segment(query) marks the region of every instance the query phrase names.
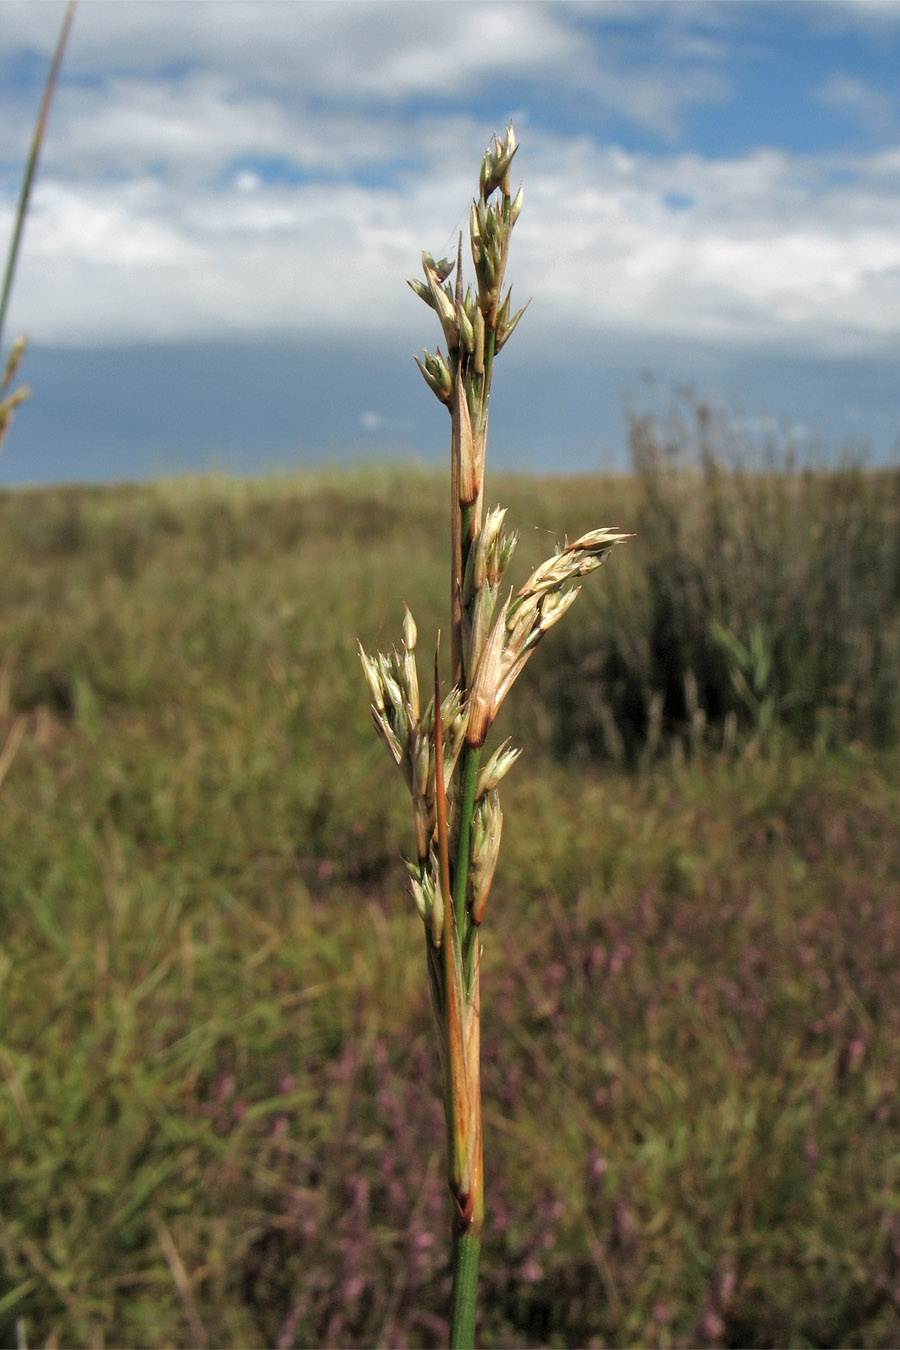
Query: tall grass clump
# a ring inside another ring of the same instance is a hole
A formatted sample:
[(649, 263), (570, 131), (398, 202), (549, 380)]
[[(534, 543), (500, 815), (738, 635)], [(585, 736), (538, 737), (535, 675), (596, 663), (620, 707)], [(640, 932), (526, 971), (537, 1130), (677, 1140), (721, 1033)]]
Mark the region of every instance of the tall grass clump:
[(480, 1064), (480, 930), (496, 866), (503, 820), (497, 787), (520, 753), (503, 742), (484, 760), (483, 749), (499, 708), (545, 632), (561, 618), (579, 592), (574, 581), (598, 567), (623, 535), (607, 529), (594, 530), (563, 546), (501, 601), (502, 582), (518, 538), (505, 529), (506, 510), (499, 506), (483, 514), (484, 476), (489, 398), (495, 360), (524, 312), (511, 313), (511, 289), (503, 290), (511, 234), (522, 207), (522, 188), (512, 197), (509, 171), (517, 145), (511, 125), (504, 140), (495, 138), (482, 160), (478, 194), (471, 208), (469, 230), (477, 284), (463, 292), (461, 236), (456, 262), (423, 254), (424, 281), (410, 282), (416, 293), (437, 313), (448, 354), (426, 352), (420, 368), (426, 382), (451, 416), (450, 689), (443, 695), (437, 648), (423, 699), (416, 665), (417, 628), (407, 608), (400, 651), (369, 657), (360, 645), (376, 729), (403, 774), (413, 800), (415, 856), (407, 862), (414, 902), (424, 925), (427, 969), (443, 1071), (449, 1184), (453, 1202), (453, 1281), (450, 1340), (455, 1347), (474, 1344), (478, 1274), (484, 1217)]
[(662, 751), (724, 748), (753, 753), (784, 740), (796, 746), (828, 748), (856, 741), (878, 748), (894, 747), (900, 738), (900, 473), (896, 468), (870, 469), (855, 460), (832, 468), (803, 465), (789, 443), (757, 448), (728, 417), (691, 398), (675, 404), (667, 416), (633, 413), (628, 433), (634, 468), (636, 543), (602, 592), (590, 596), (565, 634), (565, 677), (558, 666), (546, 666), (524, 698), (552, 711), (545, 734), (559, 753), (640, 763)]

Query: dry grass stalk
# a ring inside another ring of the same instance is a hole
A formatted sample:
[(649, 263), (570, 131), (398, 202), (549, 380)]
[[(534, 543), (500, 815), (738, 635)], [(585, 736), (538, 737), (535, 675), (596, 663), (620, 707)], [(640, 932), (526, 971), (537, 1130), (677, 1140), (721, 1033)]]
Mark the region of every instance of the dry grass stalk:
[[(76, 6), (78, 0), (69, 0), (62, 21), (27, 159), (0, 294), (0, 341), (2, 336), (30, 194), (44, 137), (51, 104)], [(9, 429), (15, 408), (30, 397), (30, 391), (25, 385), (8, 392), (26, 346), (25, 338), (20, 336), (14, 344), (8, 357), (0, 386), (0, 449)]]
[(522, 188), (512, 197), (509, 174), (517, 143), (511, 126), (503, 140), (495, 138), (482, 160), (478, 194), (470, 211), (469, 231), (477, 284), (463, 289), (461, 238), (455, 262), (423, 254), (423, 279), (409, 285), (437, 313), (446, 346), (418, 362), (423, 377), (451, 416), (450, 690), (442, 699), (436, 651), (433, 696), (422, 710), (416, 662), (417, 629), (407, 609), (400, 652), (370, 656), (359, 646), (376, 729), (403, 773), (413, 801), (416, 857), (408, 862), (413, 898), (425, 927), (429, 979), (444, 1072), (449, 1181), (454, 1204), (454, 1282), (450, 1344), (473, 1344), (479, 1256), (484, 1215), (480, 1075), (480, 929), (497, 862), (502, 826), (498, 785), (519, 754), (504, 743), (481, 765), (482, 749), (500, 706), (546, 631), (560, 619), (578, 594), (577, 581), (598, 566), (625, 535), (609, 529), (594, 530), (558, 550), (498, 606), (503, 579), (518, 537), (505, 529), (505, 509), (483, 510), (489, 399), (494, 363), (525, 309), (513, 313), (504, 283), (511, 234), (522, 207)]

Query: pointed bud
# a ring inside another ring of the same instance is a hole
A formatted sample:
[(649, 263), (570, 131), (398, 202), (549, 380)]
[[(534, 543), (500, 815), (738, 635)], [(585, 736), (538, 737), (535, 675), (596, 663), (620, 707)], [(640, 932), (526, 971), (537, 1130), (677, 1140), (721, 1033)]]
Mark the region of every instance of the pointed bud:
[(490, 193), (488, 186), (490, 182), (493, 169), (493, 162), (490, 148), (484, 155), (482, 160), (479, 178), (479, 188), (482, 199), (486, 200)]
[(422, 877), (422, 873), (419, 864), (406, 859), (405, 862), (410, 875), (410, 887), (416, 908), (424, 923), (428, 924), (430, 913), (430, 900)]
[(386, 703), (390, 704), (393, 712), (398, 715), (403, 708), (405, 702), (403, 692), (393, 672), (388, 665), (386, 661), (382, 658), (381, 674), (383, 691)]
[(420, 361), (418, 357), (414, 358), (426, 382), (439, 399), (446, 404), (449, 400), (453, 385), (453, 379), (439, 348), (434, 356), (426, 349), (424, 355), (424, 362)]
[(629, 534), (605, 528), (601, 528), (588, 532), (566, 548), (566, 552), (587, 552), (593, 554), (602, 553), (594, 565), (599, 565), (616, 544), (633, 537)]
[(496, 352), (500, 351), (514, 331), (519, 321), (530, 303), (530, 298), (523, 307), (514, 315), (512, 319), (502, 324), (498, 322), (498, 326), (496, 346)]
[(407, 279), (407, 283), (417, 296), (433, 309), (434, 303), (430, 286), (425, 282), (419, 279)]
[(507, 510), (498, 506), (490, 511), (482, 532), (485, 542), (483, 553), (484, 563), (484, 581), (493, 588), (500, 582), (506, 565), (515, 547), (517, 535), (505, 535), (502, 528)]
[(457, 378), (455, 389), (455, 398), (454, 409), (459, 440), (459, 505), (464, 506), (471, 506), (478, 500), (482, 484), (481, 459), (475, 441), (464, 382), (461, 378)]
[(418, 743), (414, 757), (412, 785), (414, 794), (424, 799), (428, 794), (429, 785), (432, 774), (431, 751), (431, 746), (429, 737), (421, 732), (420, 728)]
[(498, 187), (502, 187), (505, 196), (509, 191), (508, 173), (511, 162), (517, 148), (516, 138), (511, 125), (503, 143), (495, 136), (482, 162), (480, 178), (480, 189), (482, 198), (486, 200)]
[(411, 652), (415, 649), (417, 640), (417, 629), (409, 608), (404, 605), (405, 614), (403, 624), (403, 640), (407, 650)]
[(449, 788), (454, 770), (464, 741), (468, 718), (468, 707), (462, 707), (460, 690), (455, 686), (443, 700), (441, 707), (441, 715), (444, 738), (444, 771), (445, 789)]
[(498, 338), (508, 320), (511, 295), (511, 285), (507, 290), (506, 295), (500, 305), (497, 316), (497, 322)]
[(476, 204), (473, 200), (470, 210), (470, 220), (469, 224), (471, 245), (473, 257), (473, 262), (476, 258), (477, 254), (481, 247), (482, 239), (481, 218)]
[(475, 350), (476, 338), (474, 326), (466, 310), (465, 305), (458, 305), (457, 310), (458, 330), (462, 345), (466, 353), (471, 353)]
[(463, 586), (462, 596), (464, 605), (468, 605), (475, 593), (491, 580), (500, 580), (491, 576), (492, 556), (496, 551), (507, 509), (498, 506), (489, 511), (477, 536), (469, 552)]
[(373, 706), (379, 712), (383, 712), (385, 708), (382, 683), (377, 665), (366, 653), (358, 639), (358, 651), (363, 668)]
[(481, 251), (475, 261), (476, 270), (480, 285), (480, 295), (485, 296), (490, 293), (496, 279), (496, 271), (490, 252), (486, 249)]
[(424, 861), (416, 862), (405, 860), (410, 879), (411, 889), (416, 908), (424, 922), (429, 929), (435, 946), (440, 947), (443, 924), (444, 906), (433, 849)]

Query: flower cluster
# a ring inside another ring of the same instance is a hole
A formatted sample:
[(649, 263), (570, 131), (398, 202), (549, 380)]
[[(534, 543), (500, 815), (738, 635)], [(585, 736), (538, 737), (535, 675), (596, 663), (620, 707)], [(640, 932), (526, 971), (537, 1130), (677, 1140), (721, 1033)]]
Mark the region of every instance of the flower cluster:
[[(418, 364), (426, 382), (451, 415), (451, 691), (442, 701), (438, 720), (433, 699), (421, 716), (415, 657), (416, 629), (407, 610), (402, 651), (370, 658), (359, 648), (371, 695), (375, 726), (402, 771), (413, 799), (417, 859), (408, 863), (414, 900), (436, 947), (440, 946), (445, 911), (452, 898), (443, 893), (449, 885), (465, 912), (455, 918), (470, 966), (475, 929), (480, 924), (496, 864), (502, 826), (497, 784), (519, 754), (503, 745), (479, 772), (476, 761), (500, 706), (544, 633), (565, 613), (578, 591), (574, 582), (600, 564), (623, 535), (611, 530), (595, 530), (561, 549), (533, 572), (523, 586), (498, 605), (504, 576), (517, 543), (518, 534), (505, 530), (506, 509), (482, 510), (488, 404), (494, 359), (512, 334), (526, 307), (511, 315), (511, 290), (503, 288), (511, 233), (522, 208), (522, 188), (512, 197), (509, 174), (517, 143), (511, 126), (503, 140), (495, 137), (482, 159), (478, 193), (470, 208), (469, 233), (477, 285), (463, 288), (461, 238), (455, 262), (422, 254), (424, 280), (409, 281), (413, 290), (438, 316), (447, 352), (426, 350)], [(438, 854), (435, 738), (440, 722), (448, 837), (452, 845), (444, 882)], [(470, 773), (468, 791), (458, 781)], [(464, 890), (457, 879), (465, 873)]]
[[(368, 685), (375, 728), (402, 773), (412, 798), (417, 858), (407, 861), (414, 901), (436, 947), (440, 947), (446, 899), (442, 892), (437, 851), (436, 717), (433, 697), (422, 712), (416, 658), (417, 629), (408, 608), (404, 617), (402, 650), (370, 657), (358, 643), (360, 657)], [(497, 786), (520, 753), (501, 745), (480, 770), (476, 785), (469, 876), (470, 910), (473, 922), (480, 924), (497, 860), (502, 822)], [(440, 712), (443, 776), (449, 824), (455, 835), (459, 805), (455, 771), (464, 742), (468, 711), (456, 686), (441, 701)]]
[(616, 531), (603, 529), (590, 532), (556, 553), (535, 570), (514, 597), (510, 596), (504, 604), (483, 647), (479, 652), (469, 693), (466, 742), (474, 747), (482, 745), (503, 701), (545, 632), (559, 620), (575, 599), (580, 588), (569, 583), (600, 566), (616, 543), (628, 537)]

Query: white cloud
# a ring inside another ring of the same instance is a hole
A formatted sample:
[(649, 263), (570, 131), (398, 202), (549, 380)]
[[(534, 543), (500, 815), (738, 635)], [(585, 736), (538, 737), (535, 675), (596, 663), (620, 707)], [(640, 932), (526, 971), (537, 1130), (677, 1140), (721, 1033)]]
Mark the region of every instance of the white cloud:
[[(812, 349), (840, 350), (885, 342), (900, 335), (900, 202), (878, 162), (799, 162), (771, 152), (722, 163), (707, 163), (689, 155), (663, 160), (586, 152), (571, 175), (583, 186), (569, 198), (573, 225), (563, 232), (556, 224), (557, 262), (548, 280), (539, 269), (541, 242), (551, 228), (545, 193), (521, 235), (529, 241), (537, 302), (560, 316), (580, 310), (588, 321), (606, 328), (735, 342), (808, 343)], [(666, 205), (674, 192), (694, 203), (687, 209)]]
[(896, 130), (898, 125), (898, 108), (897, 99), (893, 92), (868, 83), (856, 77), (841, 73), (834, 73), (825, 80), (816, 97), (823, 103), (846, 113), (865, 130), (877, 134), (889, 133)]
[[(239, 83), (275, 85), (299, 98), (321, 92), (335, 101), (359, 101), (373, 95), (393, 103), (412, 94), (454, 93), (506, 70), (522, 71), (577, 58), (583, 46), (561, 6), (460, 0), (449, 10), (395, 0), (306, 0), (302, 3), (232, 0), (227, 4), (198, 3), (194, 0), (130, 0), (122, 5), (104, 0), (81, 0), (67, 56), (67, 68), (76, 75), (104, 70), (142, 74), (178, 73), (196, 61), (208, 63)], [(4, 7), (5, 46), (25, 45), (49, 53), (64, 6), (34, 3), (30, 0), (6, 0)]]
[[(297, 123), (302, 147), (310, 111), (339, 121), (348, 110), (365, 147), (371, 128), (414, 100), (441, 98), (457, 109), (487, 99), (516, 104), (518, 91), (536, 87), (565, 93), (604, 118), (614, 114), (668, 135), (679, 125), (683, 111), (700, 101), (719, 100), (728, 92), (709, 41), (668, 16), (664, 33), (648, 44), (643, 18), (654, 7), (457, 0), (449, 9), (399, 0), (304, 0), (304, 4), (237, 0), (217, 5), (189, 0), (131, 0), (122, 4), (81, 0), (66, 57), (65, 78), (79, 83), (59, 90), (69, 118), (85, 121), (106, 113), (111, 124), (100, 139), (111, 149), (118, 139), (145, 134), (158, 149), (168, 147), (167, 126), (183, 125), (187, 156), (206, 120), (202, 115), (213, 93), (225, 118), (218, 128), (223, 141), (240, 137), (236, 122), (277, 132), (285, 121)], [(5, 0), (4, 42), (7, 52), (22, 44), (34, 52), (38, 68), (49, 55), (63, 5)], [(614, 42), (596, 26), (601, 16), (617, 12), (636, 30)], [(275, 106), (274, 121), (262, 116), (266, 104)]]
[[(900, 200), (891, 194), (878, 161), (845, 166), (854, 172), (831, 183), (833, 164), (795, 163), (772, 153), (712, 164), (690, 156), (662, 159), (600, 150), (543, 136), (523, 146), (527, 204), (516, 234), (511, 274), (518, 294), (535, 296), (531, 319), (558, 330), (567, 327), (748, 342), (803, 340), (827, 349), (880, 342), (900, 335)], [(439, 172), (407, 183), (401, 191), (342, 182), (271, 186), (238, 174), (226, 186), (185, 193), (152, 177), (125, 184), (43, 184), (37, 193), (16, 300), (16, 320), (41, 340), (70, 342), (274, 332), (415, 331), (416, 321), (403, 280), (418, 271), (419, 250), (453, 248), (448, 222), (464, 223), (467, 183), (448, 188)]]
[[(526, 182), (526, 208), (516, 234), (511, 276), (522, 299), (533, 293), (535, 333), (591, 332), (862, 349), (900, 337), (900, 213), (896, 150), (882, 150), (864, 159), (794, 158), (776, 151), (708, 160), (684, 151), (636, 155), (603, 143), (602, 120), (610, 112), (646, 127), (677, 131), (686, 107), (727, 97), (713, 17), (698, 31), (673, 18), (641, 57), (615, 60), (595, 43), (589, 23), (616, 6), (542, 5), (277, 4), (95, 3), (81, 2), (25, 238), (10, 321), (43, 342), (94, 343), (275, 333), (406, 332), (434, 342), (402, 281), (417, 271), (420, 249), (449, 252), (464, 221), (481, 151), (492, 128), (474, 95), (497, 72), (503, 89), (521, 91), (519, 172)], [(9, 231), (17, 183), (9, 176), (34, 117), (31, 90), (0, 105), (0, 164), (11, 186), (0, 202), (0, 232)], [(50, 50), (63, 6), (6, 0), (4, 42)], [(553, 87), (557, 98), (591, 99), (598, 131), (577, 140), (541, 125), (541, 99), (524, 96)], [(822, 95), (865, 114), (867, 89), (833, 78)], [(677, 58), (667, 67), (663, 39), (671, 39)]]

